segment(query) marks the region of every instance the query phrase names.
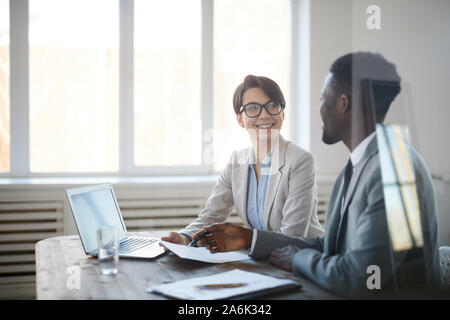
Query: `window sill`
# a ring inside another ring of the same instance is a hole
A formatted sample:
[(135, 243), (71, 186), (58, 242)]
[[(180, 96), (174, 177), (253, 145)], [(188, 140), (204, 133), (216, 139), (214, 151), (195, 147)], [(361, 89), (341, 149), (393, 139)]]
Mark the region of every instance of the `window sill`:
[(45, 188), (62, 187), (73, 187), (96, 184), (107, 183), (111, 183), (118, 186), (146, 186), (150, 185), (154, 186), (183, 185), (210, 185), (215, 183), (218, 179), (218, 175), (200, 176), (164, 176), (142, 177), (129, 176), (125, 177), (111, 176), (81, 177), (37, 177), (15, 178), (0, 178), (0, 190), (6, 190), (14, 188), (23, 189), (40, 187)]
[[(115, 188), (138, 187), (143, 187), (162, 188), (175, 186), (178, 187), (187, 187), (191, 186), (200, 187), (213, 187), (219, 177), (218, 173), (214, 175), (170, 176), (99, 176), (89, 177), (85, 176), (73, 177), (26, 177), (22, 178), (14, 177), (4, 177), (0, 178), (0, 190), (8, 190), (41, 189), (49, 189), (70, 188), (105, 183), (111, 183)], [(332, 185), (336, 177), (332, 175), (321, 175), (316, 178), (319, 185)]]

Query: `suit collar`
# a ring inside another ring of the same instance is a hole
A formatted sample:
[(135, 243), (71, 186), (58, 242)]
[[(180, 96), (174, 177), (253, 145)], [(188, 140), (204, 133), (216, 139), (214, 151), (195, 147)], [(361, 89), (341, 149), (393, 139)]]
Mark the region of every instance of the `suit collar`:
[(247, 163), (243, 163), (235, 167), (232, 172), (233, 180), (236, 183), (233, 183), (233, 192), (236, 196), (235, 204), (235, 208), (237, 212), (245, 222), (249, 225), (248, 220), (247, 213), (246, 215), (247, 210), (247, 206), (248, 180), (249, 165), (247, 161)]
[[(342, 169), (335, 182), (335, 185), (338, 189), (333, 199), (330, 201), (327, 215), (326, 238), (326, 244), (325, 251), (330, 254), (335, 254), (339, 247), (340, 236), (342, 229), (342, 224), (345, 223), (345, 217), (347, 209), (356, 187), (361, 174), (369, 159), (373, 157), (378, 151), (377, 140), (376, 142), (376, 137), (370, 141), (361, 159), (357, 164), (354, 170), (352, 178), (346, 194), (344, 206), (342, 208), (342, 202), (344, 179), (344, 174), (345, 168)], [(341, 208), (342, 210), (342, 216), (341, 213)]]
[[(272, 146), (271, 163), (270, 168), (268, 173), (269, 177), (264, 205), (264, 221), (267, 228), (271, 210), (282, 176), (282, 171), (280, 170), (285, 164), (286, 153), (289, 142), (284, 139), (280, 134), (276, 144)], [(233, 177), (234, 181), (241, 181), (234, 186), (237, 197), (235, 205), (236, 209), (243, 219), (248, 223), (247, 211), (248, 177), (249, 165), (253, 165), (255, 162), (254, 152), (252, 148), (248, 148), (242, 158), (243, 161), (233, 169)]]
[(350, 157), (353, 167), (354, 167), (361, 161), (364, 156), (366, 150), (372, 140), (374, 139), (376, 133), (374, 130), (374, 132), (365, 138), (353, 151), (350, 155)]
[[(280, 169), (284, 166), (285, 162), (286, 153), (287, 147), (289, 142), (284, 139), (280, 133), (279, 138), (277, 144), (276, 142), (274, 153), (276, 154), (278, 150), (278, 158), (279, 156), (278, 163), (278, 169)], [(272, 154), (272, 162), (273, 160), (274, 154), (273, 156)]]
[(344, 215), (349, 204), (357, 184), (360, 176), (366, 164), (371, 157), (378, 152), (378, 148), (376, 135), (369, 143), (361, 159), (356, 165), (353, 169), (353, 174), (347, 192), (345, 196), (345, 200), (342, 212)]
[(364, 154), (362, 158), (362, 160), (365, 160), (370, 158), (375, 154), (378, 152), (378, 148), (377, 137), (376, 133), (374, 132), (375, 133), (373, 138), (368, 145)]
[(341, 208), (340, 203), (342, 199), (342, 186), (341, 189), (340, 195), (337, 199), (337, 207), (339, 211), (335, 214), (340, 218), (339, 221), (335, 242), (335, 252), (337, 252), (339, 247), (341, 233), (346, 220), (347, 209), (350, 203), (359, 180), (362, 173), (365, 167), (369, 161), (378, 151), (378, 147), (376, 137), (369, 144), (361, 160), (354, 169), (353, 175), (350, 182), (341, 212)]
[(285, 164), (286, 153), (288, 144), (289, 142), (284, 139), (280, 134), (279, 139), (272, 149), (272, 159), (269, 171), (269, 178), (267, 188), (265, 201), (264, 206), (264, 221), (267, 228), (268, 227), (270, 214), (281, 179), (283, 173), (281, 169)]

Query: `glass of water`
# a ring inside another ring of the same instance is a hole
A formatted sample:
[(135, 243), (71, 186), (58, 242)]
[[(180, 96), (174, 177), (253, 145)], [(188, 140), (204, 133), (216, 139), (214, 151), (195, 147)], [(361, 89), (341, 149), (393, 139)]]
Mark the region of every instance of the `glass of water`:
[(97, 229), (98, 256), (99, 266), (101, 274), (112, 275), (118, 273), (119, 251), (119, 231), (118, 227), (114, 226), (105, 226)]

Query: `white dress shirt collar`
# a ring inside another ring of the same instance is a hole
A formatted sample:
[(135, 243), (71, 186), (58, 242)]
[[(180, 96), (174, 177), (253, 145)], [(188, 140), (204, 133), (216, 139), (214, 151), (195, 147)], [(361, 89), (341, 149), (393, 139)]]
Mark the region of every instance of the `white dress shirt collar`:
[(369, 144), (375, 136), (376, 132), (374, 130), (374, 132), (364, 139), (353, 151), (350, 155), (351, 161), (354, 168), (358, 163), (359, 163), (363, 156)]

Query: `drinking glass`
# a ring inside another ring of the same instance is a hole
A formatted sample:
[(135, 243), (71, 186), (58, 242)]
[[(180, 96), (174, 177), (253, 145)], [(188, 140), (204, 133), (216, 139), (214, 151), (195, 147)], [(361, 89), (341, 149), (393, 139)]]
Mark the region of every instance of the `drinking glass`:
[(97, 229), (98, 256), (99, 266), (101, 273), (107, 275), (113, 275), (118, 272), (119, 254), (119, 231), (118, 227), (114, 226), (106, 226)]

